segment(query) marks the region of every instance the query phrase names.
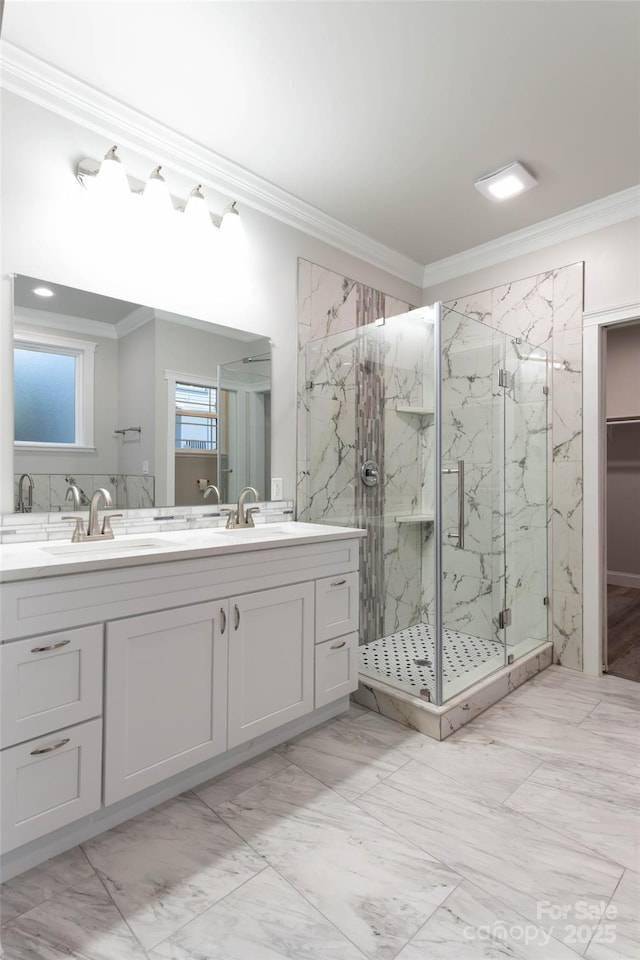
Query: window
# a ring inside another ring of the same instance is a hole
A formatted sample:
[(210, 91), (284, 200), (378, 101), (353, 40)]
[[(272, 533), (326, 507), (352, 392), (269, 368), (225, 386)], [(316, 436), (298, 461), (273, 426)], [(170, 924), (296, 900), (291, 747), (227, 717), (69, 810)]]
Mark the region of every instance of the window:
[(93, 441), (94, 343), (21, 330), (16, 332), (14, 344), (14, 440), (17, 446), (27, 446), (65, 448), (92, 448)]
[(215, 387), (176, 382), (175, 391), (176, 414), (175, 421), (175, 449), (182, 451), (216, 451), (218, 443), (218, 424), (217, 391)]

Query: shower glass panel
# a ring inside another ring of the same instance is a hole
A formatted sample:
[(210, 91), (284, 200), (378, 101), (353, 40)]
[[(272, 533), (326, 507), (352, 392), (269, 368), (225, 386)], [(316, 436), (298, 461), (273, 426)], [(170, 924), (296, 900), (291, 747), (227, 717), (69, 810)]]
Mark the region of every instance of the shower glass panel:
[(505, 355), (508, 384), (505, 395), (505, 546), (507, 559), (505, 593), (505, 606), (510, 612), (510, 623), (506, 629), (507, 654), (516, 660), (547, 640), (548, 630), (547, 532), (548, 528), (547, 457), (551, 434), (549, 421), (550, 407), (547, 402), (549, 359), (546, 351), (520, 340), (507, 338)]
[(436, 545), (440, 552), (439, 576), (435, 585), (440, 594), (440, 620), (442, 624), (442, 697), (445, 701), (506, 664), (505, 630), (499, 627), (505, 589), (504, 494), (505, 476), (504, 453), (504, 364), (505, 336), (488, 326), (443, 307), (440, 328), (440, 374), (438, 411), (440, 432), (440, 466), (439, 533)]
[(369, 680), (440, 704), (547, 640), (546, 574), (547, 564), (547, 406), (545, 389), (548, 366), (545, 353), (475, 320), (435, 305), (310, 342), (305, 349), (305, 381), (300, 410), (304, 423), (306, 473), (299, 486), (298, 519), (354, 526), (367, 531), (360, 548), (361, 572), (359, 669), (364, 683)]

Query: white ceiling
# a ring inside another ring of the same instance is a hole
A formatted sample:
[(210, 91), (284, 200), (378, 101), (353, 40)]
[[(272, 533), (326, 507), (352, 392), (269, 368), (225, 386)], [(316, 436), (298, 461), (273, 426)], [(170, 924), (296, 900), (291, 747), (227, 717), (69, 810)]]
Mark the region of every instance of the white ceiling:
[[(432, 262), (640, 183), (640, 3), (611, 0), (521, 0), (461, 2), (189, 2), (112, 2), (6, 2), (2, 37), (172, 128), (358, 230), (421, 263)], [(507, 204), (492, 204), (474, 190), (473, 180), (515, 159), (523, 161), (538, 178), (540, 186)]]

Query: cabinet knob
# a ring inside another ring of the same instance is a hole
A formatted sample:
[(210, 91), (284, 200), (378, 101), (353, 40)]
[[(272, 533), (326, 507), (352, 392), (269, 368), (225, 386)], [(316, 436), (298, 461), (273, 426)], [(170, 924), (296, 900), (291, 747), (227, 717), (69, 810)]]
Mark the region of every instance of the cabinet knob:
[(31, 751), (31, 755), (37, 755), (46, 754), (62, 747), (69, 743), (71, 738), (65, 738), (55, 743), (45, 747), (37, 748)]
[(58, 649), (67, 645), (71, 642), (70, 639), (65, 639), (57, 642), (33, 648), (31, 650), (32, 653), (38, 653)]

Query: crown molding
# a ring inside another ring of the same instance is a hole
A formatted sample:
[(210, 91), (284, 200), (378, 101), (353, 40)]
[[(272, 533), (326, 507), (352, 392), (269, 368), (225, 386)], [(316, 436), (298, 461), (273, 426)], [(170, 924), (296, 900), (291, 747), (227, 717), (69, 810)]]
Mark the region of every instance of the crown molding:
[(5, 40), (0, 43), (2, 67), (0, 84), (3, 88), (87, 128), (113, 142), (138, 153), (155, 163), (162, 162), (176, 171), (310, 236), (421, 288), (424, 266), (332, 217), (247, 170), (116, 99), (111, 97)]
[(26, 324), (37, 327), (65, 331), (105, 339), (117, 339), (118, 334), (114, 325), (109, 323), (52, 312), (18, 306), (14, 307), (14, 316), (16, 325)]
[(423, 277), (423, 289), (545, 248), (598, 230), (632, 218), (640, 216), (640, 184), (592, 202), (446, 258), (426, 265)]

